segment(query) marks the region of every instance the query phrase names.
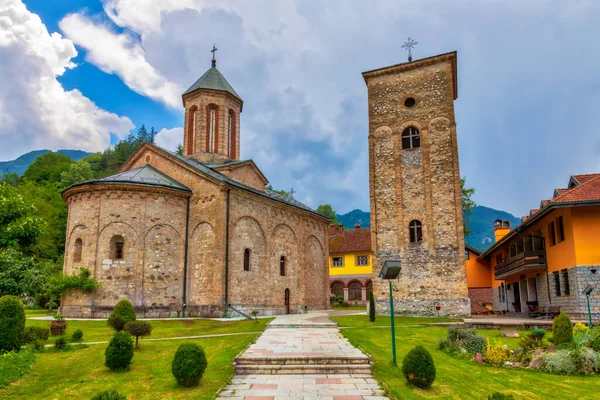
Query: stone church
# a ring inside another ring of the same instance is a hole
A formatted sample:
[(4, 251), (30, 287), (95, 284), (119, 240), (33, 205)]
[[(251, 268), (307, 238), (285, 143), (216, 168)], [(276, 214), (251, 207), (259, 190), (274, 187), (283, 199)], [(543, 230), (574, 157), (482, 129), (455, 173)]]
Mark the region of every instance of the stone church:
[(389, 285), (377, 277), (385, 261), (401, 261), (401, 271), (398, 281), (394, 281), (395, 312), (411, 314), (431, 314), (470, 315), (470, 307), (466, 276), (464, 234), (454, 101), (457, 97), (457, 53), (452, 52), (432, 57), (382, 68), (362, 73), (368, 89), (371, 238), (373, 254), (373, 284), (378, 312), (387, 312), (389, 308)]
[(255, 310), (264, 315), (304, 312), (308, 310), (327, 308), (329, 300), (327, 256), (329, 220), (298, 201), (266, 189), (267, 179), (252, 160), (240, 160), (240, 116), (244, 102), (219, 71), (213, 58), (212, 67), (182, 95), (185, 112), (183, 156), (148, 143), (140, 147), (115, 176), (74, 184), (62, 193), (68, 209), (64, 273), (71, 274), (85, 266), (103, 286), (91, 294), (76, 292), (63, 296), (60, 313), (70, 317), (106, 317), (120, 299), (130, 300), (140, 317), (202, 316), (222, 317), (230, 306), (244, 312)]

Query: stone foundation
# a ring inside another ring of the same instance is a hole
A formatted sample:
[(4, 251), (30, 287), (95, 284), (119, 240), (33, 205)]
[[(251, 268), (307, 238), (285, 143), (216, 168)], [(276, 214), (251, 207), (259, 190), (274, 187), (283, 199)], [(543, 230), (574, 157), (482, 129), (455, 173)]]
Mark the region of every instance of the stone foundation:
[[(394, 315), (400, 315), (423, 316), (440, 316), (463, 317), (470, 316), (471, 310), (470, 299), (466, 297), (450, 299), (446, 298), (440, 299), (420, 299), (394, 298)], [(384, 300), (380, 298), (376, 302), (376, 313), (381, 314), (389, 314), (389, 298)], [(441, 306), (439, 312), (435, 309), (437, 305)]]

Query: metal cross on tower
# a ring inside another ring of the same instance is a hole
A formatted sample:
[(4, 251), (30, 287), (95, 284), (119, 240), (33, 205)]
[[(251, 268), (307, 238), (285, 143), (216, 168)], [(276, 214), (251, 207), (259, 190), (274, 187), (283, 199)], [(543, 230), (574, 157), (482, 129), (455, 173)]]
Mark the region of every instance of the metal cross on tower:
[(213, 47), (211, 51), (213, 53), (212, 60), (212, 66), (215, 67), (216, 65), (215, 53), (218, 49), (216, 48), (215, 43), (213, 43)]
[(290, 193), (290, 197), (293, 198), (294, 198), (294, 194), (297, 193), (293, 188), (292, 186)]
[(408, 50), (408, 60), (409, 62), (412, 61), (412, 54), (411, 50), (414, 46), (418, 44), (419, 43), (415, 41), (409, 37), (407, 41), (401, 47)]

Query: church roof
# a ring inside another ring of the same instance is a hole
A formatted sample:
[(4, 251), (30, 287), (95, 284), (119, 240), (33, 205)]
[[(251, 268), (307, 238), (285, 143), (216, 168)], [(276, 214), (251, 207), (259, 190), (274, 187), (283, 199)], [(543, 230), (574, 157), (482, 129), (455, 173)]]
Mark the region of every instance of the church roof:
[(215, 66), (213, 66), (207, 71), (191, 86), (182, 94), (185, 95), (199, 89), (208, 89), (228, 92), (229, 93), (241, 101), (242, 101), (241, 97), (239, 96), (225, 78)]
[(99, 179), (87, 181), (75, 184), (69, 188), (79, 186), (94, 184), (128, 184), (159, 187), (189, 192), (191, 192), (191, 190), (182, 184), (151, 166), (148, 164), (143, 167), (130, 170), (114, 175)]

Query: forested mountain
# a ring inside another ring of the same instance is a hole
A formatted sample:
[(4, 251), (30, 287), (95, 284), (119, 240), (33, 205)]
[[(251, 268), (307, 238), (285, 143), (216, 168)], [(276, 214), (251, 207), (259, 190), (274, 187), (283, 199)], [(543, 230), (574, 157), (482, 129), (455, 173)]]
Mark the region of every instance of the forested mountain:
[[(15, 173), (21, 175), (26, 171), (27, 167), (33, 163), (39, 156), (51, 152), (50, 150), (35, 150), (22, 155), (15, 160), (7, 161), (0, 161), (0, 177), (5, 174)], [(65, 149), (63, 150), (57, 150), (56, 153), (62, 154), (71, 157), (72, 161), (77, 161), (87, 156), (91, 153), (80, 150), (73, 150)]]
[[(473, 213), (469, 218), (467, 226), (472, 232), (467, 236), (466, 241), (468, 244), (480, 250), (484, 250), (491, 246), (494, 242), (493, 222), (497, 219), (505, 220), (509, 220), (513, 228), (520, 224), (520, 219), (509, 213), (483, 206), (476, 206), (471, 209)], [(342, 215), (337, 214), (337, 220), (349, 229), (353, 228), (357, 223), (364, 227), (370, 227), (370, 213), (356, 209)]]

